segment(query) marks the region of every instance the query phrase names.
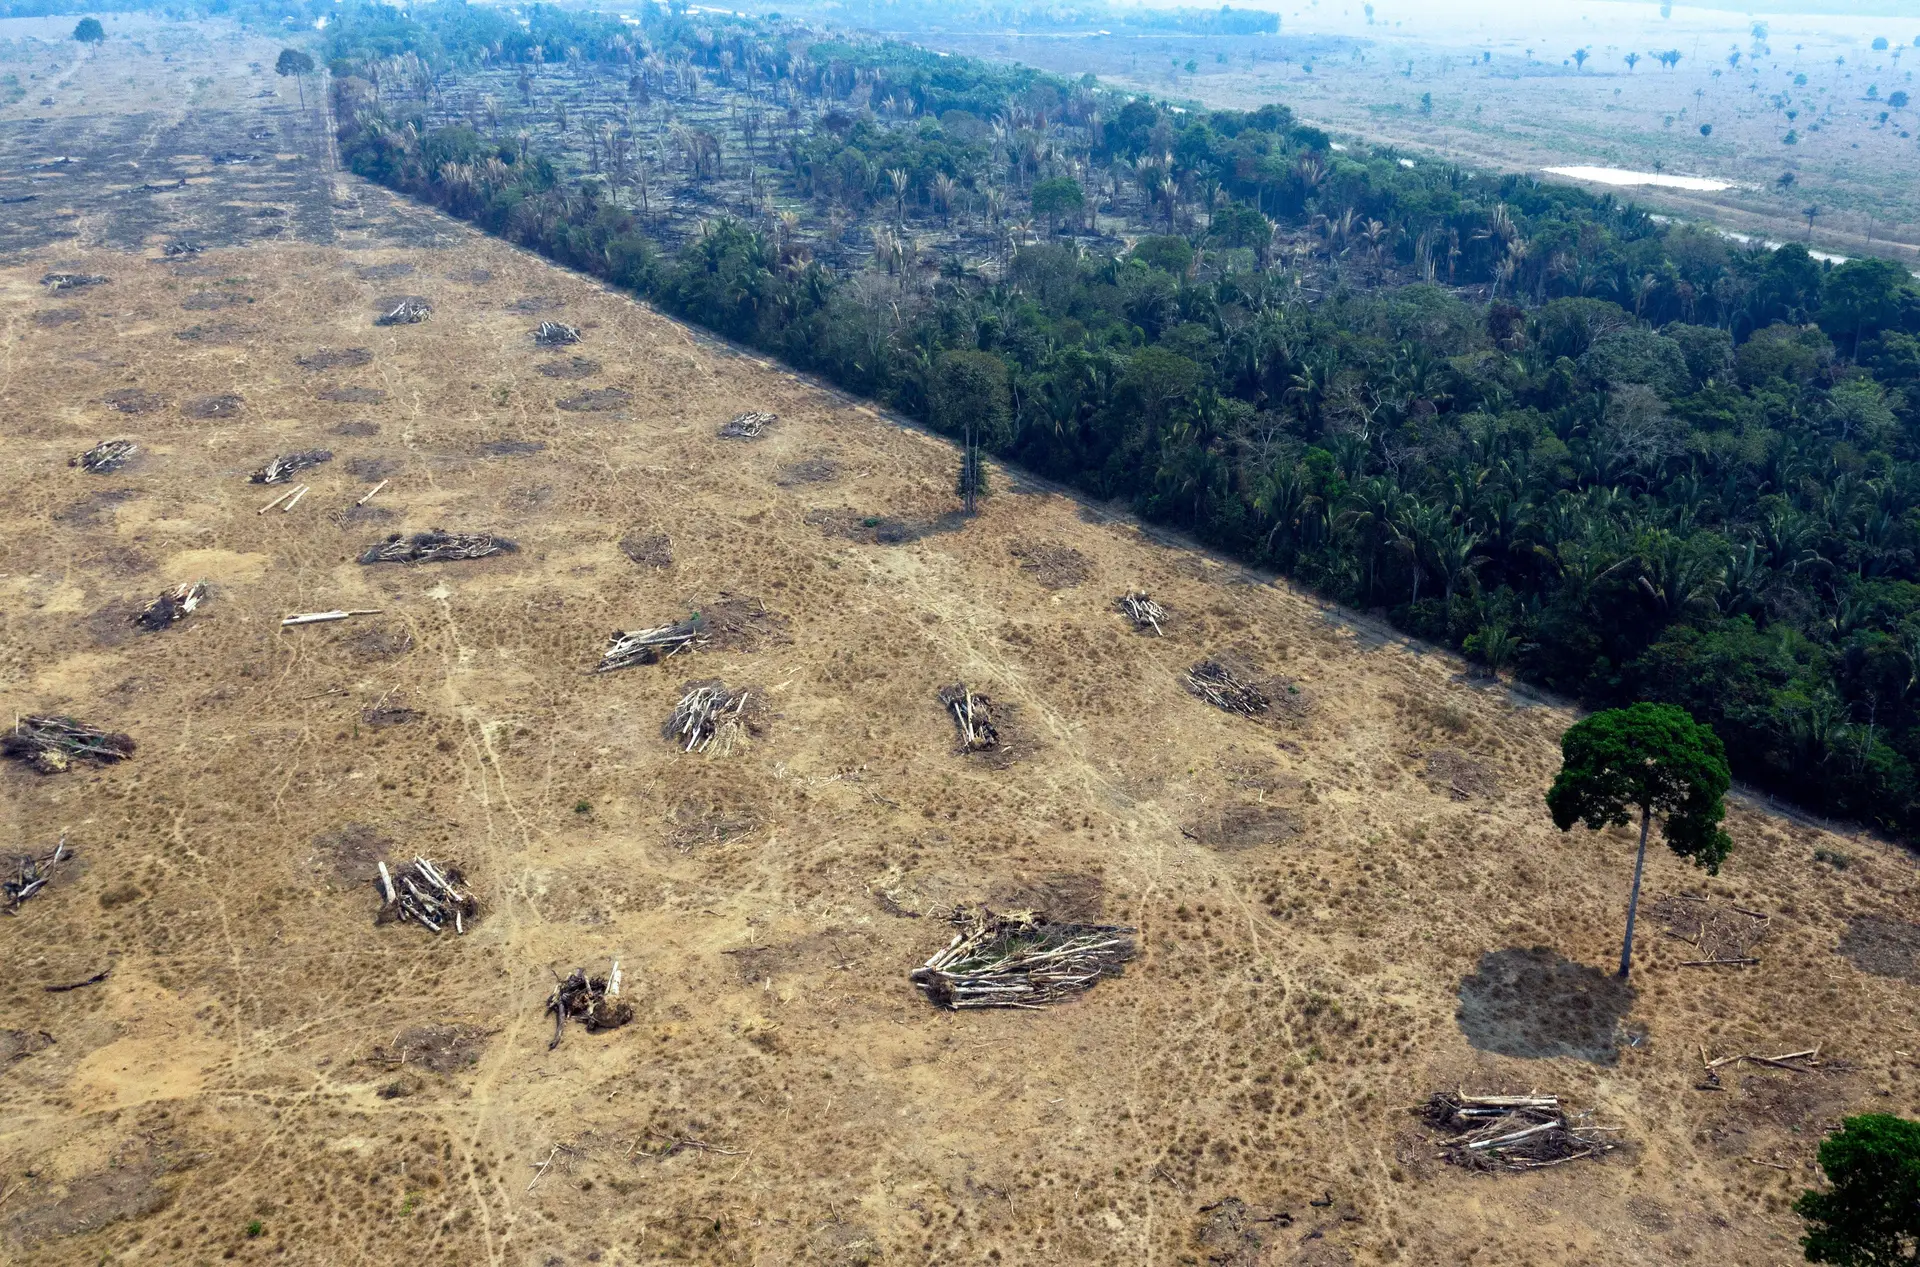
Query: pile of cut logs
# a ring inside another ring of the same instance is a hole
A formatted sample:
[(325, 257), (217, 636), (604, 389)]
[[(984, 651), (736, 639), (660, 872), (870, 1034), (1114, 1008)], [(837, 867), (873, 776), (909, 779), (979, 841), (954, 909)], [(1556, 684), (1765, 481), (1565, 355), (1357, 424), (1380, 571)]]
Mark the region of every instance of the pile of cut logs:
[(729, 691), (721, 680), (715, 679), (688, 683), (665, 728), (665, 735), (685, 752), (729, 754), (736, 741), (744, 740), (754, 727), (747, 710), (752, 688)]
[(44, 275), (39, 281), (50, 292), (58, 292), (71, 289), (77, 289), (105, 283), (109, 280), (106, 276), (74, 273), (58, 272)]
[(268, 485), (286, 483), (299, 471), (331, 461), (334, 453), (327, 450), (310, 450), (275, 457), (249, 476), (251, 483)]
[(430, 320), (433, 311), (430, 303), (423, 299), (409, 297), (400, 301), (376, 317), (374, 324), (381, 327), (386, 327), (404, 324), (416, 324)]
[(114, 472), (138, 452), (137, 446), (131, 440), (115, 439), (102, 442), (70, 461), (69, 466), (78, 466), (91, 474), (104, 474)]
[(620, 998), (621, 974), (619, 962), (615, 959), (607, 976), (591, 976), (583, 969), (577, 969), (558, 985), (546, 1003), (546, 1011), (555, 1017), (555, 1031), (548, 1050), (558, 1047), (568, 1019), (584, 1025), (589, 1032), (617, 1028), (630, 1022), (635, 1014), (632, 1005)]
[(993, 1007), (1039, 1009), (1084, 992), (1105, 977), (1119, 975), (1135, 953), (1134, 928), (1053, 922), (1033, 911), (998, 914), (984, 908), (957, 912), (952, 921), (959, 929), (948, 946), (910, 974), (910, 979), (937, 1005), (956, 1010)]
[(581, 340), (579, 329), (567, 324), (544, 319), (532, 332), (532, 336), (539, 347), (555, 347), (576, 344)]
[(464, 877), (459, 867), (416, 856), (411, 864), (402, 864), (391, 872), (384, 861), (378, 862), (379, 880), (385, 901), (377, 916), (377, 922), (413, 920), (437, 934), (450, 923), (458, 934), (464, 934), (464, 923), (478, 916), (479, 906), (472, 894), (462, 888)]
[(367, 550), (358, 560), (363, 565), (386, 563), (412, 563), (476, 559), (517, 550), (518, 546), (511, 540), (488, 533), (449, 533), (436, 530), (407, 537), (396, 534)]
[(204, 582), (195, 581), (174, 586), (164, 590), (131, 618), (132, 622), (149, 631), (160, 631), (183, 619), (197, 608), (207, 595)]
[(601, 662), (594, 671), (602, 673), (641, 665), (653, 664), (684, 651), (690, 651), (706, 641), (704, 623), (697, 613), (682, 622), (662, 627), (629, 631), (616, 631), (611, 634)]
[(748, 411), (738, 415), (722, 426), (718, 434), (723, 438), (746, 439), (750, 440), (760, 437), (768, 427), (776, 421), (776, 415), (768, 412)]
[(1191, 665), (1186, 676), (1186, 686), (1191, 693), (1225, 711), (1245, 716), (1252, 716), (1265, 713), (1272, 702), (1259, 688), (1237, 676), (1234, 671), (1216, 661), (1207, 660)]
[(67, 770), (75, 759), (82, 759), (108, 765), (125, 759), (136, 749), (135, 741), (129, 736), (97, 729), (66, 716), (25, 716), (17, 718), (12, 731), (0, 740), (0, 755), (24, 761), (42, 774)]
[(1450, 1133), (1436, 1142), (1447, 1162), (1473, 1169), (1530, 1170), (1603, 1154), (1616, 1146), (1606, 1137), (1614, 1129), (1592, 1126), (1590, 1110), (1571, 1115), (1556, 1095), (1478, 1096), (1436, 1093), (1418, 1111), (1430, 1125)]
[(50, 882), (56, 865), (74, 855), (66, 847), (66, 836), (63, 832), (55, 849), (49, 854), (37, 856), (19, 855), (9, 860), (9, 868), (17, 872), (17, 877), (0, 882), (0, 893), (4, 893), (5, 903), (0, 908), (7, 915), (17, 915), (21, 904), (39, 893)]
[(992, 702), (988, 696), (971, 692), (963, 682), (940, 689), (939, 699), (954, 720), (965, 752), (991, 751), (999, 747), (1000, 737), (993, 720), (994, 712)]
[(1167, 618), (1167, 612), (1144, 591), (1130, 591), (1116, 600), (1116, 608), (1131, 619), (1137, 630), (1152, 629), (1157, 636), (1162, 635), (1161, 622)]

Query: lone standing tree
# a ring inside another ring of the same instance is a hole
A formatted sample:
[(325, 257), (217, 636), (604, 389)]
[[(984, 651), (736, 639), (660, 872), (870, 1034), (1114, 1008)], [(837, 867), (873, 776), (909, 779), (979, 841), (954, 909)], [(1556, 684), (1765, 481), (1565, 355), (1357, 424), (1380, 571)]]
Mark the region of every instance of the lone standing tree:
[(295, 77), (302, 108), (304, 109), (304, 76), (313, 72), (315, 68), (314, 59), (304, 51), (291, 48), (284, 48), (277, 59), (275, 68), (277, 75)]
[(930, 385), (930, 405), (934, 425), (950, 434), (958, 432), (963, 438), (963, 458), (957, 489), (968, 515), (975, 513), (978, 497), (987, 490), (980, 446), (1003, 444), (1009, 437), (1010, 396), (1006, 366), (998, 356), (980, 351), (962, 350), (949, 352), (941, 357)]
[(1651, 817), (1662, 815), (1664, 837), (1672, 850), (1715, 875), (1732, 846), (1721, 826), (1730, 776), (1722, 742), (1710, 727), (1698, 723), (1683, 709), (1670, 705), (1639, 703), (1627, 708), (1598, 713), (1574, 725), (1562, 736), (1563, 767), (1546, 797), (1555, 825), (1564, 832), (1583, 820), (1591, 831), (1629, 824), (1632, 810), (1639, 809), (1640, 835), (1619, 972), (1624, 980), (1630, 972), (1634, 927)]
[(106, 36), (103, 26), (97, 18), (87, 16), (77, 23), (72, 35), (73, 39), (84, 44), (98, 45), (104, 41)]
[(1870, 1114), (1846, 1118), (1840, 1131), (1822, 1142), (1817, 1156), (1831, 1187), (1825, 1191), (1806, 1191), (1793, 1206), (1809, 1226), (1802, 1243), (1807, 1261), (1847, 1267), (1879, 1267), (1916, 1262), (1912, 1247), (1920, 1240), (1920, 1123), (1885, 1114)]

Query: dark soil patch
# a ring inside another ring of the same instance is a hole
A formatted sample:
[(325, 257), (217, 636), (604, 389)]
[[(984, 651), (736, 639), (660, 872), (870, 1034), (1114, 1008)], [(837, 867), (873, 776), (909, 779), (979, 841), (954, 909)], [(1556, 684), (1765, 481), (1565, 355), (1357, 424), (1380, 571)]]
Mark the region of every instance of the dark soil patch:
[(690, 852), (700, 847), (721, 844), (753, 832), (760, 826), (760, 817), (752, 803), (733, 790), (722, 786), (715, 786), (704, 797), (684, 797), (667, 814), (667, 843), (680, 852)]
[(36, 326), (48, 329), (56, 328), (85, 320), (86, 314), (84, 310), (76, 308), (61, 308), (46, 310), (36, 313), (33, 319)]
[(836, 478), (840, 470), (839, 464), (831, 459), (815, 457), (777, 467), (774, 477), (776, 485), (787, 487), (828, 482)]
[(377, 625), (360, 629), (335, 639), (335, 643), (360, 660), (375, 661), (397, 658), (411, 649), (413, 645), (412, 635), (403, 629)]
[(311, 867), (336, 887), (356, 888), (375, 883), (378, 874), (377, 864), (387, 856), (392, 842), (373, 827), (365, 824), (351, 823), (313, 837)]
[(394, 262), (384, 264), (361, 267), (355, 271), (361, 280), (391, 280), (412, 275), (415, 271), (414, 264), (403, 262)]
[(115, 488), (96, 491), (53, 513), (52, 518), (55, 522), (78, 527), (97, 527), (107, 517), (114, 507), (121, 503), (135, 498), (138, 494), (131, 489)]
[(183, 301), (181, 307), (189, 311), (218, 311), (250, 304), (254, 301), (249, 297), (225, 291), (210, 290), (195, 293)]
[(633, 393), (624, 389), (610, 387), (585, 391), (577, 395), (559, 400), (555, 406), (561, 410), (572, 412), (612, 412), (631, 402)]
[(809, 525), (820, 528), (825, 534), (868, 544), (890, 545), (907, 544), (938, 534), (959, 531), (968, 520), (961, 511), (953, 511), (934, 518), (910, 520), (887, 516), (869, 515), (844, 507), (809, 511), (803, 521)]
[(362, 711), (361, 718), (363, 723), (373, 729), (382, 729), (394, 726), (409, 724), (423, 717), (423, 713), (417, 710), (395, 705), (380, 705)]
[(335, 387), (320, 389), (316, 394), (318, 400), (336, 403), (363, 404), (382, 404), (388, 400), (388, 395), (384, 390), (360, 387)]
[(376, 1050), (375, 1057), (389, 1063), (415, 1065), (436, 1073), (449, 1074), (468, 1070), (476, 1065), (487, 1043), (488, 1032), (478, 1027), (464, 1024), (430, 1023), (410, 1027), (400, 1033), (390, 1047)]
[(1462, 979), (1457, 1019), (1471, 1046), (1477, 1049), (1520, 1058), (1545, 1059), (1567, 1056), (1609, 1066), (1619, 1059), (1620, 1026), (1635, 998), (1632, 986), (1601, 970), (1570, 961), (1543, 947), (1529, 949), (1511, 948), (1485, 953), (1474, 973)]
[(345, 470), (356, 478), (370, 482), (375, 482), (390, 477), (398, 468), (398, 463), (393, 458), (357, 457), (348, 460), (345, 464)]
[(1283, 1210), (1251, 1206), (1236, 1197), (1229, 1196), (1216, 1203), (1199, 1208), (1200, 1219), (1193, 1233), (1194, 1246), (1202, 1253), (1199, 1260), (1220, 1267), (1264, 1267), (1277, 1261), (1273, 1253), (1289, 1236), (1283, 1231), (1294, 1223), (1293, 1215)]
[(759, 598), (733, 595), (723, 591), (716, 599), (698, 609), (706, 636), (707, 649), (751, 652), (767, 646), (792, 642), (787, 633), (791, 623), (789, 618), (767, 608)]
[(251, 336), (254, 332), (251, 327), (229, 322), (215, 322), (194, 325), (175, 333), (175, 338), (182, 341), (201, 343), (208, 345), (226, 345), (239, 342)]
[(1457, 750), (1441, 749), (1429, 753), (1426, 764), (1426, 776), (1434, 791), (1446, 794), (1453, 800), (1463, 801), (1478, 797), (1491, 800), (1499, 795), (1500, 788), (1497, 778), (1484, 764)]
[(158, 1182), (166, 1169), (158, 1160), (145, 1160), (116, 1166), (70, 1180), (60, 1196), (20, 1209), (6, 1220), (7, 1241), (18, 1247), (32, 1247), (57, 1237), (92, 1231), (123, 1219), (139, 1217), (163, 1207), (168, 1195)]
[(1874, 975), (1901, 979), (1920, 985), (1920, 925), (1877, 916), (1860, 916), (1853, 919), (1839, 941), (1839, 950), (1856, 968)]
[(507, 439), (484, 443), (480, 447), (481, 454), (485, 456), (508, 457), (534, 454), (544, 451), (547, 446), (544, 441), (531, 441)]
[(1032, 576), (1048, 589), (1063, 589), (1078, 585), (1087, 579), (1090, 573), (1089, 563), (1085, 556), (1073, 548), (1045, 542), (1017, 541), (1010, 546), (1010, 552), (1019, 563), (1021, 570)]
[(1028, 879), (1022, 878), (993, 891), (986, 904), (999, 912), (1034, 911), (1054, 921), (1097, 923), (1103, 918), (1104, 883), (1101, 877), (1079, 873), (1059, 872)]
[(1224, 852), (1236, 852), (1280, 842), (1298, 833), (1299, 825), (1293, 814), (1281, 807), (1255, 804), (1239, 804), (1202, 815), (1183, 829), (1187, 835), (1207, 847)]
[(244, 407), (244, 399), (237, 394), (226, 393), (201, 396), (190, 399), (182, 405), (181, 410), (186, 416), (198, 419), (210, 419), (233, 418), (240, 416)]
[(557, 360), (544, 363), (538, 367), (540, 374), (553, 379), (573, 381), (589, 378), (601, 372), (603, 366), (598, 362), (587, 358), (575, 356), (565, 360)]
[(428, 297), (414, 294), (391, 294), (376, 298), (373, 305), (376, 311), (376, 316), (384, 316), (404, 304), (424, 305), (430, 310), (434, 309), (432, 302)]
[(670, 538), (664, 533), (646, 533), (636, 530), (623, 537), (619, 544), (622, 552), (631, 560), (640, 566), (661, 569), (670, 568), (673, 563)]
[(374, 356), (369, 349), (356, 347), (340, 349), (321, 348), (310, 354), (295, 357), (295, 364), (304, 369), (315, 372), (346, 368), (364, 367), (372, 362)]
[(444, 274), (447, 280), (470, 285), (480, 285), (492, 281), (493, 275), (489, 270), (482, 268), (474, 268), (465, 270), (457, 270)]
[(537, 296), (528, 296), (515, 299), (505, 305), (505, 311), (521, 314), (533, 314), (556, 311), (564, 307), (564, 301), (557, 298)]
[(4, 1066), (53, 1045), (53, 1036), (46, 1031), (33, 1031), (13, 1029), (0, 1030), (0, 1066)]
[(102, 399), (102, 403), (120, 413), (134, 415), (157, 411), (165, 406), (165, 400), (161, 395), (137, 388), (127, 388), (108, 393)]
[(341, 423), (331, 429), (333, 434), (352, 437), (365, 437), (377, 435), (380, 430), (379, 425), (370, 421), (356, 420)]

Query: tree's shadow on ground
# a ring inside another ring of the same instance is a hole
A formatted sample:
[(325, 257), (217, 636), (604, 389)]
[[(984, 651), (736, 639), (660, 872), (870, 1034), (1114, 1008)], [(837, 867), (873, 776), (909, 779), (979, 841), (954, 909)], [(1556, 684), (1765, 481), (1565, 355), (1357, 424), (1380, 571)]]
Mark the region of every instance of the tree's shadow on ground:
[(1540, 1059), (1569, 1056), (1607, 1066), (1619, 1060), (1621, 1022), (1634, 1001), (1633, 987), (1600, 969), (1570, 961), (1543, 947), (1528, 949), (1510, 948), (1484, 953), (1475, 971), (1461, 981), (1457, 1019), (1470, 1044), (1477, 1049), (1519, 1058)]

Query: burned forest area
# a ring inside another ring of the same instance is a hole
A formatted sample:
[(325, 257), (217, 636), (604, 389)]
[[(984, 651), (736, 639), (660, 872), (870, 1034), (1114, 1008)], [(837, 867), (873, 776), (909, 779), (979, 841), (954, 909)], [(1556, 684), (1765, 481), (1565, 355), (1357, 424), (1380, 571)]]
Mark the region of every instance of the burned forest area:
[[(1376, 342), (1384, 304), (1467, 369), (1506, 356), (1507, 429), (1553, 426), (1533, 380), (1652, 359), (1670, 397), (1786, 391), (1770, 379), (1694, 387), (1648, 325), (1585, 307), (1587, 353), (1528, 361), (1552, 287), (1509, 247), (1543, 225), (1511, 210), (1512, 238), (1410, 241), (1308, 208), (1315, 139), (1297, 135), (1265, 203), (1194, 177), (1195, 150), (1105, 163), (1105, 89), (922, 55), (775, 22), (652, 12), (629, 23), (542, 11), (502, 34), (491, 10), (361, 11), (292, 34), (247, 6), (218, 19), (102, 14), (103, 40), (77, 45), (73, 17), (0, 19), (1, 92), (0, 632), (0, 1259), (27, 1264), (238, 1263), (1794, 1263), (1822, 1136), (1852, 1113), (1920, 1113), (1913, 1061), (1920, 913), (1904, 825), (1837, 826), (1756, 790), (1731, 799), (1719, 874), (1649, 851), (1632, 979), (1614, 977), (1635, 832), (1556, 831), (1544, 800), (1579, 708), (1534, 656), (1556, 633), (1491, 534), (1448, 573), (1434, 544), (1482, 533), (1479, 502), (1408, 547), (1404, 506), (1356, 501), (1393, 467), (1403, 502), (1428, 496), (1455, 408), (1434, 385), (1366, 398), (1357, 359), (1315, 362), (1296, 393), (1234, 377), (1241, 331), (1340, 320)], [(1806, 562), (1731, 619), (1849, 691), (1845, 639), (1899, 620), (1900, 580), (1852, 591), (1851, 624), (1820, 631)], [(1583, 492), (1587, 601), (1604, 610), (1677, 575), (1601, 557), (1608, 514), (1654, 533), (1663, 466), (1606, 505)], [(1816, 413), (1900, 334), (1898, 312), (1792, 387)], [(1908, 739), (1836, 696), (1826, 724), (1836, 765)], [(1641, 640), (1731, 637), (1696, 566), (1697, 598)], [(1054, 372), (1076, 354), (1098, 416), (1071, 417)], [(1766, 345), (1785, 375), (1821, 325)], [(1577, 429), (1538, 458), (1572, 467), (1590, 450)], [(1729, 358), (1772, 325), (1729, 316)], [(1160, 480), (1187, 445), (1219, 466)], [(1883, 474), (1858, 432), (1855, 494)], [(1842, 558), (1806, 525), (1795, 549)]]

